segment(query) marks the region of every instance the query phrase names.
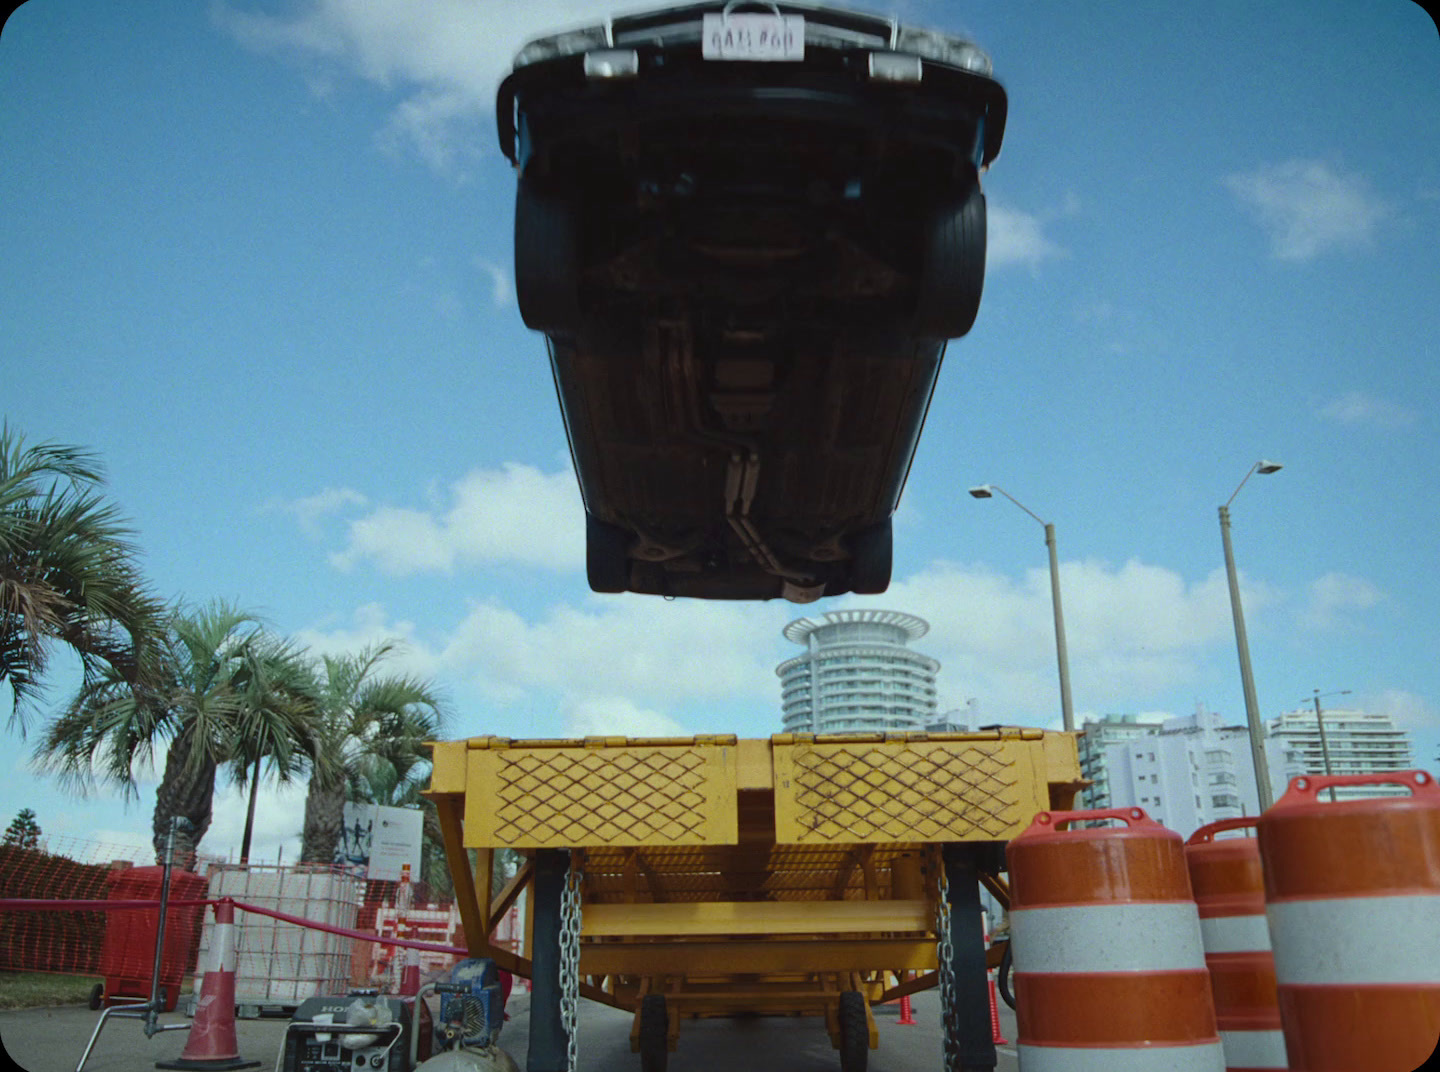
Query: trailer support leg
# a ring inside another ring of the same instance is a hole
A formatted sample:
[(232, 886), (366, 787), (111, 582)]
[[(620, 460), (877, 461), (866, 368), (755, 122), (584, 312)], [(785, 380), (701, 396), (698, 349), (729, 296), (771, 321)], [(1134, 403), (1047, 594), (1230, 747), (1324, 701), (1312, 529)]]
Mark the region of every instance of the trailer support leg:
[(532, 890), (534, 902), (532, 962), (532, 985), (527, 1072), (569, 1072), (567, 1039), (561, 1014), (560, 945), (562, 899), (569, 870), (569, 854), (566, 850), (538, 849), (534, 858), (535, 872)]
[(953, 1026), (952, 1044), (959, 1064), (952, 1072), (986, 1072), (995, 1068), (997, 1059), (989, 1013), (989, 996), (984, 929), (979, 888), (979, 852), (987, 846), (956, 843), (943, 845), (942, 853), (950, 900), (950, 931), (953, 950), (951, 962), (955, 987), (954, 1007), (944, 1019)]

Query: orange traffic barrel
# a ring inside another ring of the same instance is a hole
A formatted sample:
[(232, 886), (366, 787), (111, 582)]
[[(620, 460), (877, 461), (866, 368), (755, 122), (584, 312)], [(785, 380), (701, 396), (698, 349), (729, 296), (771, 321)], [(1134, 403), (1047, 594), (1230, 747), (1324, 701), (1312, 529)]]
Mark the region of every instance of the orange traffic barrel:
[[(1030, 1072), (1223, 1072), (1224, 1060), (1203, 952), (1197, 907), (1193, 899), (1180, 836), (1148, 817), (1141, 808), (1043, 812), (1007, 848), (1011, 898), (1010, 914), (1018, 1051), (1022, 1069)], [(1075, 829), (1075, 821), (1122, 820), (1125, 826)]]
[(1265, 908), (1263, 875), (1256, 837), (1216, 838), (1221, 832), (1256, 826), (1259, 817), (1225, 819), (1202, 827), (1189, 837), (1184, 850), (1197, 909), (1219, 1032), (1229, 1072), (1254, 1072), (1289, 1068), (1279, 1012), (1275, 971)]
[[(1303, 776), (1292, 779), (1286, 793), (1259, 818), (1258, 835), (1280, 1010), (1291, 1067), (1299, 1072), (1364, 1069), (1370, 1072), (1412, 1071), (1424, 1063), (1440, 1040), (1440, 791), (1427, 771), (1414, 770), (1339, 776)], [(1334, 787), (1404, 785), (1410, 795), (1322, 801), (1320, 791)]]

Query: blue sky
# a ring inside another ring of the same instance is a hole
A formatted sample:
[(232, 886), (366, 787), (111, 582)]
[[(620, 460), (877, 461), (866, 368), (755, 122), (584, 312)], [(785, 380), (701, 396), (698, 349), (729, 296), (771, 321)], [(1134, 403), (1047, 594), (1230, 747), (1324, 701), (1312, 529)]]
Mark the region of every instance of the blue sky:
[[(133, 521), (148, 577), (163, 596), (235, 600), (319, 652), (391, 637), (407, 642), (402, 666), (432, 676), (452, 700), (454, 736), (728, 732), (761, 737), (779, 729), (776, 665), (793, 652), (779, 631), (792, 618), (845, 606), (893, 607), (927, 617), (933, 631), (916, 646), (940, 659), (943, 706), (976, 701), (986, 721), (1059, 724), (1054, 644), (1042, 528), (1002, 498), (972, 500), (968, 486), (994, 482), (1057, 527), (1076, 713), (1190, 713), (1199, 702), (1240, 722), (1244, 714), (1216, 510), (1261, 456), (1286, 466), (1247, 484), (1231, 507), (1259, 700), (1267, 717), (1296, 707), (1315, 689), (1352, 691), (1328, 701), (1395, 714), (1433, 771), (1440, 741), (1440, 583), (1435, 566), (1440, 439), (1440, 38), (1426, 13), (1406, 0), (1085, 4), (1043, 0), (891, 3), (901, 19), (970, 35), (989, 51), (1012, 104), (1003, 153), (985, 179), (992, 228), (986, 291), (977, 328), (951, 346), (897, 520), (895, 584), (882, 596), (792, 604), (723, 604), (590, 594), (583, 576), (583, 523), (542, 340), (522, 326), (511, 290), (513, 174), (494, 144), (493, 89), (526, 38), (610, 13), (592, 0), (298, 0), (118, 5), (91, 0), (31, 0), (8, 21), (0, 45), (0, 412), (30, 438), (90, 445), (108, 464), (110, 494)], [(0, 822), (28, 804), (49, 833), (116, 843), (147, 840), (154, 775), (127, 809), (109, 794), (73, 801), (26, 767), (28, 744), (11, 732)], [(257, 851), (296, 856), (300, 795), (266, 788)], [(227, 791), (203, 848), (222, 854), (238, 844), (243, 816)]]

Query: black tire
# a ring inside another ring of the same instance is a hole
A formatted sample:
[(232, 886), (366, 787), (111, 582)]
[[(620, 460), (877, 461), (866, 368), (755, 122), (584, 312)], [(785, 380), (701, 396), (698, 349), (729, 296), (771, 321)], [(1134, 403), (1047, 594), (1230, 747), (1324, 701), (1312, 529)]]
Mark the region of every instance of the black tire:
[(841, 1072), (866, 1072), (868, 1064), (869, 1036), (864, 997), (859, 991), (843, 991), (839, 997), (840, 1058)]
[(987, 235), (985, 198), (977, 181), (972, 183), (964, 197), (941, 205), (931, 215), (922, 233), (922, 253), (915, 311), (915, 332), (919, 337), (939, 339), (959, 338), (969, 332), (977, 317), (982, 295), (985, 271)]
[(618, 593), (630, 590), (629, 533), (622, 528), (602, 522), (587, 512), (586, 519), (586, 557), (587, 577), (591, 590), (599, 593)]
[(893, 561), (893, 522), (891, 518), (883, 522), (858, 531), (850, 537), (849, 546), (852, 558), (851, 575), (851, 590), (857, 594), (880, 594), (887, 590), (891, 580)]
[(573, 200), (522, 178), (517, 189), (515, 215), (515, 280), (517, 301), (524, 323), (532, 329), (555, 335), (572, 335), (580, 326), (578, 218)]
[(1011, 987), (1011, 976), (1013, 964), (1010, 941), (1007, 941), (997, 973), (998, 989), (1002, 998), (1012, 1011), (1017, 1008)]
[(98, 1010), (102, 1007), (103, 1001), (104, 988), (102, 983), (96, 983), (92, 988), (89, 994), (88, 1002), (90, 1010)]
[(642, 999), (640, 1010), (639, 1047), (642, 1072), (666, 1072), (668, 1060), (668, 1043), (669, 1019), (667, 1003), (663, 994), (647, 994)]

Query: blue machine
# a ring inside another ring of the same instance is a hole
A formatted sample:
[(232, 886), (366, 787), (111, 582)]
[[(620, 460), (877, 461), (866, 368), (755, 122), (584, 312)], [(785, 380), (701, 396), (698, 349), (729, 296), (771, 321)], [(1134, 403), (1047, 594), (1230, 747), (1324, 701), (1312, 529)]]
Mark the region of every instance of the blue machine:
[(494, 962), (487, 958), (470, 958), (458, 962), (451, 970), (446, 981), (433, 984), (440, 997), (439, 1015), (434, 1028), (436, 1050), (463, 1048), (485, 1049), (497, 1042), (504, 1020), (504, 996), (498, 970)]

